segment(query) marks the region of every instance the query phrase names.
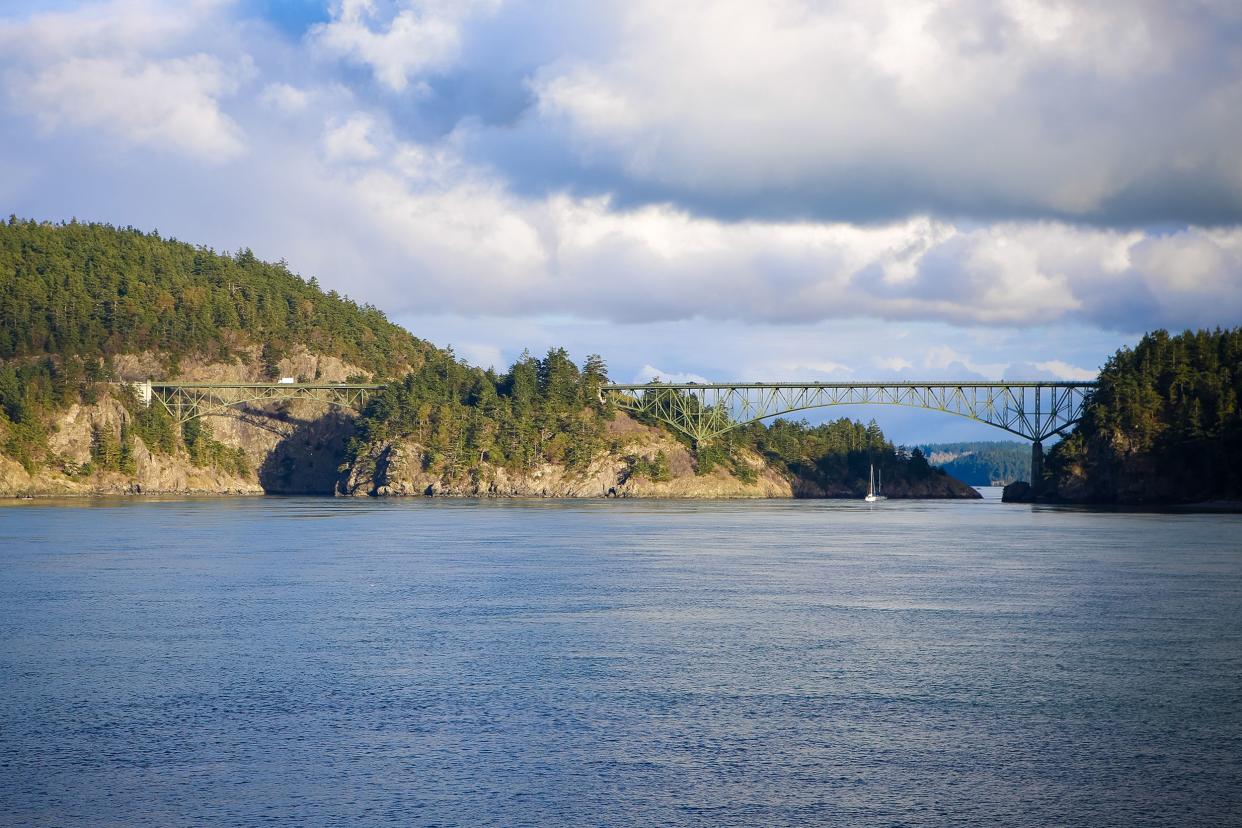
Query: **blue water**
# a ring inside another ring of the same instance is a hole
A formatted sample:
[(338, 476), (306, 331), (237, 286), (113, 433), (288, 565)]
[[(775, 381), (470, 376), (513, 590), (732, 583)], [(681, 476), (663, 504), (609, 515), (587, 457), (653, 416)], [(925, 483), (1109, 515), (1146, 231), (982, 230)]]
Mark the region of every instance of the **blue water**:
[(1242, 818), (1242, 516), (1086, 512), (980, 502), (767, 502), (725, 503), (400, 501), (242, 498), (207, 500), (66, 502), (0, 506), (0, 825), (15, 825), (573, 825), (1225, 825)]

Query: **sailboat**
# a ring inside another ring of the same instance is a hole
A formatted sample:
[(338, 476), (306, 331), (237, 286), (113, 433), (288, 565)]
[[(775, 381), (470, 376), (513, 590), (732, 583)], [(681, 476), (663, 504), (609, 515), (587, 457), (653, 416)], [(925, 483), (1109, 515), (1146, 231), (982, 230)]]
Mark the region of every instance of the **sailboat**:
[(867, 502), (874, 502), (888, 499), (880, 493), (882, 486), (882, 469), (880, 473), (879, 484), (877, 486), (877, 478), (875, 469), (873, 464), (870, 465), (870, 475), (868, 492), (864, 499)]

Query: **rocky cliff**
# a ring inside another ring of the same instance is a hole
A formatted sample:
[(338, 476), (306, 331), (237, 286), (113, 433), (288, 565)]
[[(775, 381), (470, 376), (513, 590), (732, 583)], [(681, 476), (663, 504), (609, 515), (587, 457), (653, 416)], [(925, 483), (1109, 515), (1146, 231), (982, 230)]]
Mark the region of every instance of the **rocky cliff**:
[[(47, 444), (51, 460), (29, 468), (0, 453), (0, 496), (38, 496), (139, 493), (210, 493), (214, 494), (331, 493), (336, 485), (346, 441), (352, 433), (352, 416), (323, 405), (301, 401), (271, 405), (230, 416), (206, 417), (213, 440), (234, 451), (232, 463), (193, 462), (183, 445), (164, 453), (137, 436), (132, 436), (132, 472), (92, 469), (92, 446), (100, 433), (118, 437), (134, 406), (123, 386), (99, 384), (93, 388), (97, 398), (91, 404), (76, 403), (50, 416)], [(229, 362), (181, 359), (177, 379), (189, 382), (257, 382), (263, 379), (257, 348), (244, 348)], [(336, 358), (299, 348), (278, 363), (282, 375), (338, 382), (367, 373)], [(114, 369), (121, 380), (132, 381), (163, 373), (167, 361), (159, 354), (142, 353), (114, 356)], [(0, 432), (0, 446), (7, 436)]]
[[(703, 475), (696, 475), (690, 452), (667, 433), (638, 423), (619, 412), (607, 426), (613, 448), (596, 456), (585, 468), (576, 469), (545, 463), (517, 472), (489, 464), (485, 459), (455, 472), (432, 471), (426, 449), (412, 440), (385, 441), (369, 447), (354, 462), (340, 482), (337, 493), (349, 496), (567, 497), (772, 498), (793, 497), (793, 486), (752, 453), (743, 458), (753, 471), (753, 480), (745, 481), (720, 466)], [(662, 453), (668, 470), (654, 479), (634, 471), (638, 460), (653, 461)]]

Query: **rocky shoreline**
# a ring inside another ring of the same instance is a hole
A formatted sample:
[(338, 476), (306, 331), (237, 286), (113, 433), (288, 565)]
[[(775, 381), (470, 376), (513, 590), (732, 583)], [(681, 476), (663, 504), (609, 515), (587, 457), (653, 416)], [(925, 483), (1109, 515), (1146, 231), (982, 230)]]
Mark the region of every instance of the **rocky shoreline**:
[[(133, 474), (105, 470), (79, 476), (47, 466), (29, 471), (10, 458), (0, 457), (0, 497), (21, 499), (100, 496), (313, 494), (358, 497), (727, 499), (861, 498), (867, 484), (862, 480), (826, 484), (779, 472), (758, 455), (744, 451), (740, 461), (750, 468), (744, 479), (722, 465), (698, 475), (688, 449), (670, 435), (619, 414), (609, 426), (615, 447), (598, 455), (586, 468), (574, 470), (548, 462), (520, 472), (480, 462), (455, 474), (431, 472), (427, 452), (414, 441), (394, 439), (371, 447), (346, 466), (346, 440), (354, 432), (351, 418), (304, 403), (282, 410), (282, 416), (299, 424), (283, 439), (240, 420), (212, 418), (217, 440), (244, 450), (251, 472), (194, 465), (183, 449), (173, 454), (155, 454), (136, 436), (133, 443)], [(126, 411), (119, 401), (105, 396), (89, 406), (73, 406), (59, 418), (55, 438), (58, 455), (82, 465), (90, 458), (91, 433), (100, 428), (116, 429)], [(946, 475), (936, 474), (922, 481), (891, 481), (885, 493), (891, 498), (978, 499), (978, 491)], [(636, 460), (651, 461), (662, 455), (668, 472), (658, 480), (635, 472)]]

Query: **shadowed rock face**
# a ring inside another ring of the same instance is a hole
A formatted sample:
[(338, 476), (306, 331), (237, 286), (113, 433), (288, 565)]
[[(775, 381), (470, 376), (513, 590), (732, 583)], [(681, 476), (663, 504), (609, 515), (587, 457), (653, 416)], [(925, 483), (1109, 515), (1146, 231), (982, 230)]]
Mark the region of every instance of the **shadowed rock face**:
[[(345, 444), (354, 433), (353, 416), (337, 411), (263, 411), (252, 409), (244, 413), (244, 419), (222, 416), (207, 417), (214, 438), (226, 446), (243, 449), (252, 471), (243, 474), (238, 468), (194, 465), (183, 448), (172, 454), (153, 453), (138, 436), (133, 438), (134, 473), (102, 471), (87, 475), (74, 475), (48, 464), (29, 471), (14, 461), (0, 456), (0, 496), (98, 494), (214, 493), (223, 494), (333, 494), (345, 456)], [(56, 432), (58, 455), (78, 467), (90, 460), (91, 435), (95, 429), (109, 429), (116, 433), (127, 411), (116, 399), (104, 398), (89, 406), (74, 406), (65, 413)]]
[(1024, 481), (1016, 481), (1005, 486), (1002, 493), (1002, 502), (1025, 503), (1034, 502), (1034, 491), (1030, 484)]
[(346, 442), (356, 433), (352, 417), (337, 411), (331, 411), (321, 417), (301, 423), (286, 437), (278, 442), (264, 458), (257, 471), (258, 480), (265, 492), (275, 494), (334, 494), (341, 474), (340, 467), (346, 462)]

